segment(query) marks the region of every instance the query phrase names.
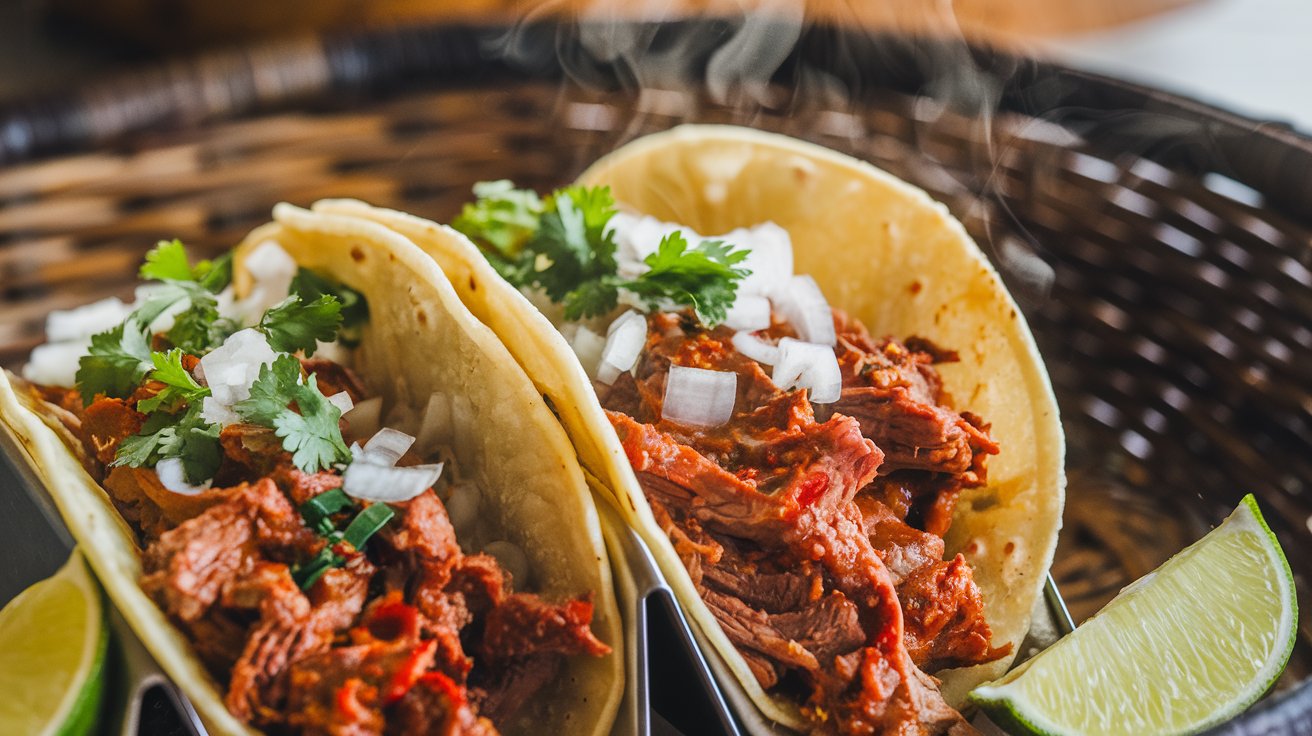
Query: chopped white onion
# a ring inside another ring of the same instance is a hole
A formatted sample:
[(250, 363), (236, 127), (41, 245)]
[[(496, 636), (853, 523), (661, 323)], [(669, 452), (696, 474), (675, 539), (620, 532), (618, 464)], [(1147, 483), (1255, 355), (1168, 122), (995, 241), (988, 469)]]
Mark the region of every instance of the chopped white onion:
[(338, 408), (340, 413), (344, 415), (354, 407), (354, 403), (347, 391), (341, 391), (326, 397), (327, 401)]
[(48, 314), (46, 324), (46, 339), (52, 343), (74, 340), (88, 337), (115, 327), (124, 321), (133, 309), (116, 297), (111, 297), (68, 310), (54, 310)]
[(733, 305), (728, 310), (723, 324), (734, 330), (753, 331), (769, 328), (771, 321), (771, 309), (769, 300), (762, 296), (743, 295), (738, 297)]
[(295, 260), (275, 241), (264, 241), (247, 254), (243, 262), (244, 267), (254, 280), (254, 284), (249, 294), (233, 307), (245, 324), (256, 324), (269, 308), (281, 302), (288, 296), (291, 284), (298, 270)]
[(732, 343), (737, 351), (751, 359), (766, 365), (774, 365), (779, 362), (780, 352), (778, 346), (765, 341), (750, 332), (740, 331), (733, 336)]
[(238, 304), (233, 286), (231, 284), (215, 295), (216, 303), (216, 308), (220, 316), (224, 318), (236, 321), (240, 323), (242, 316), (238, 308)]
[(258, 377), (261, 365), (272, 363), (278, 355), (269, 345), (264, 335), (255, 329), (243, 329), (228, 337), (222, 345), (201, 358), (200, 362), (204, 376), (215, 402), (230, 407), (250, 397), (250, 387)]
[(361, 461), (384, 466), (393, 466), (414, 444), (417, 438), (394, 429), (383, 427), (371, 439), (364, 444), (361, 456), (357, 459)]
[(836, 334), (833, 322), (832, 310), (815, 280), (808, 275), (792, 276), (785, 290), (773, 297), (775, 306), (792, 325), (804, 341), (831, 346), (836, 344)]
[(359, 499), (377, 502), (400, 502), (410, 500), (432, 486), (440, 476), (443, 464), (422, 465), (403, 467), (389, 467), (366, 462), (354, 462), (345, 470), (342, 488), (345, 493)]
[(521, 589), (527, 585), (529, 568), (527, 557), (519, 546), (504, 540), (496, 540), (485, 545), (482, 551), (494, 557), (502, 567), (509, 572), (516, 587)]
[(644, 316), (630, 309), (614, 321), (608, 330), (608, 336), (597, 370), (597, 380), (609, 385), (621, 374), (630, 370), (634, 367), (645, 344), (647, 335), (647, 322)]
[(761, 296), (772, 297), (783, 289), (793, 274), (793, 251), (790, 237), (787, 231), (771, 221), (746, 228), (739, 228), (722, 235), (711, 238), (724, 241), (736, 249), (748, 251), (748, 256), (737, 266), (751, 272), (738, 283), (737, 293), (740, 298), (746, 296)]
[(285, 280), (290, 284), (298, 269), (296, 262), (276, 241), (267, 240), (254, 247), (246, 256), (243, 262), (244, 269), (258, 282), (271, 282)]
[(772, 381), (782, 389), (787, 390), (795, 387), (808, 388), (810, 401), (817, 403), (832, 403), (840, 397), (842, 388), (841, 373), (833, 347), (783, 337), (779, 344), (779, 360), (772, 373)]
[(373, 436), (379, 428), (382, 403), (382, 396), (376, 396), (364, 400), (355, 405), (351, 410), (343, 414), (343, 418), (347, 423), (347, 434), (352, 437), (360, 437)]
[(723, 424), (732, 416), (737, 394), (737, 373), (678, 366), (671, 366), (667, 378), (661, 417), (668, 420), (688, 425), (708, 427)]
[(586, 327), (577, 325), (571, 342), (571, 346), (581, 364), (589, 375), (595, 377), (603, 352), (607, 344), (607, 340)]
[(199, 485), (192, 485), (186, 481), (184, 465), (181, 458), (173, 457), (159, 460), (154, 468), (162, 486), (172, 492), (184, 495), (196, 495), (210, 488), (212, 481), (207, 481)]
[(202, 416), (206, 422), (223, 426), (240, 423), (242, 419), (231, 406), (219, 402), (211, 395), (202, 400)]
[(89, 339), (75, 341), (43, 344), (34, 348), (22, 370), (23, 377), (30, 382), (38, 384), (71, 388), (76, 385), (76, 376), (80, 358), (87, 354), (89, 347)]
[(317, 341), (313, 358), (324, 359), (340, 364), (349, 364), (350, 360), (350, 349), (343, 345), (337, 341), (329, 342)]

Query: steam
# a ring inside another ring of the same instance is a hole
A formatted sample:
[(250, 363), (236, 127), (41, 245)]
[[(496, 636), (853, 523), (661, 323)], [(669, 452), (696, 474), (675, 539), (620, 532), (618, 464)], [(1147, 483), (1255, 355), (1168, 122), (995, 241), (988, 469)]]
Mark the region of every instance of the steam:
[[(1025, 302), (1040, 303), (1048, 296), (1053, 276), (1031, 236), (995, 238), (989, 223), (999, 217), (1018, 223), (995, 190), (1006, 149), (999, 147), (994, 125), (1005, 82), (1014, 72), (992, 57), (983, 65), (965, 39), (950, 0), (935, 0), (894, 11), (873, 5), (827, 4), (816, 18), (797, 0), (728, 0), (710, 3), (714, 16), (689, 20), (681, 11), (687, 5), (677, 0), (594, 0), (583, 7), (552, 0), (528, 15), (519, 26), (494, 41), (486, 52), (518, 69), (564, 76), (565, 84), (603, 92), (591, 101), (565, 99), (560, 118), (575, 128), (602, 131), (613, 147), (652, 130), (705, 117), (709, 105), (716, 120), (758, 126), (762, 115), (778, 116), (767, 126), (871, 159), (943, 199), (974, 232)], [(901, 85), (915, 103), (904, 113), (911, 127), (910, 154), (903, 143), (869, 131), (866, 112), (871, 96)], [(944, 128), (973, 125), (969, 166), (963, 166), (960, 151), (950, 151), (951, 162), (938, 158)], [(1065, 129), (1031, 123), (1033, 130), (1007, 133), (1032, 139), (1059, 136)], [(924, 34), (917, 38), (890, 33), (889, 28), (912, 29)], [(610, 103), (609, 92), (624, 96), (624, 104)], [(910, 78), (918, 88), (905, 88)]]

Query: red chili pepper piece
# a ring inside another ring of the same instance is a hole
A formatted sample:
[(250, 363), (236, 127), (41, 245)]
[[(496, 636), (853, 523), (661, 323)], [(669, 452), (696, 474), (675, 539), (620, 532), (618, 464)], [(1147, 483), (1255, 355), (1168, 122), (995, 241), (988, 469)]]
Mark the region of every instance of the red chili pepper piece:
[(384, 693), (384, 699), (386, 703), (391, 704), (403, 698), (432, 664), (436, 650), (437, 644), (436, 640), (427, 640), (417, 646), (408, 657), (394, 673), (391, 678)]
[(800, 507), (804, 508), (808, 507), (813, 503), (828, 489), (830, 482), (829, 475), (822, 473), (816, 472), (811, 474), (800, 484), (796, 498)]
[(360, 702), (358, 697), (360, 689), (366, 685), (360, 678), (350, 678), (335, 692), (335, 705), (338, 712), (345, 721), (352, 723), (363, 721), (369, 716), (370, 711)]

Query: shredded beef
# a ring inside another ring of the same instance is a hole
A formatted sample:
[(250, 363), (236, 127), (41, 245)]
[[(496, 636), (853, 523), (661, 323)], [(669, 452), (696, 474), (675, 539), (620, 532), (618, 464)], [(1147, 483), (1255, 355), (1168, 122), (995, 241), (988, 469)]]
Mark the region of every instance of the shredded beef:
[(726, 560), (724, 564), (707, 565), (703, 578), (706, 586), (732, 596), (752, 607), (771, 613), (794, 611), (806, 606), (822, 595), (823, 585), (820, 574), (809, 571), (809, 565), (800, 565), (793, 570), (777, 573), (758, 572), (751, 565), (742, 565)]
[(82, 413), (82, 430), (88, 452), (101, 463), (107, 465), (114, 460), (119, 446), (123, 439), (138, 433), (145, 421), (145, 416), (137, 411), (124, 400), (102, 397), (92, 402)]
[(262, 728), (317, 734), (447, 733), (480, 736), (497, 733), (491, 719), (507, 718), (555, 676), (567, 656), (601, 656), (611, 650), (591, 634), (592, 605), (585, 597), (556, 604), (513, 590), (507, 574), (490, 555), (463, 555), (442, 503), (431, 490), (395, 507), (396, 517), (372, 541), (369, 555), (338, 545), (345, 564), (327, 570), (304, 592), (291, 577), (291, 566), (319, 555), (327, 542), (306, 527), (295, 506), (341, 483), (332, 473), (305, 474), (292, 467), (286, 451), (272, 446), (266, 433), (234, 424), (221, 437), (226, 466), (237, 476), (267, 474), (258, 481), (186, 496), (164, 492), (152, 471), (119, 467), (111, 476), (120, 506), (135, 509), (150, 542), (143, 555), (143, 588), (193, 640), (207, 668), (228, 685), (224, 704), (237, 718)]
[(420, 734), (430, 734), (434, 736), (495, 736), (496, 731), (490, 719), (476, 714), (471, 707), (462, 688), (440, 672), (429, 672), (420, 678), (417, 684), (394, 708), (386, 733), (399, 735)]
[[(592, 593), (554, 603), (514, 589), (510, 574), (490, 555), (462, 553), (443, 504), (432, 489), (389, 507), (394, 514), (364, 543), (351, 536), (352, 524), (375, 505), (355, 498), (325, 512), (326, 504), (305, 504), (343, 485), (340, 467), (305, 473), (273, 429), (240, 423), (224, 426), (218, 433), (219, 465), (207, 488), (190, 494), (165, 489), (154, 467), (114, 466), (124, 439), (139, 434), (147, 420), (136, 406), (166, 389), (162, 382), (146, 379), (125, 400), (98, 395), (85, 406), (78, 390), (20, 383), (91, 475), (100, 481), (142, 547), (141, 588), (189, 640), (197, 656), (224, 693), (225, 707), (240, 721), (268, 733), (367, 736), (419, 733), (453, 736), (495, 736), (494, 720), (510, 718), (556, 678), (570, 657), (609, 655), (612, 649), (592, 633)], [(299, 361), (326, 397), (343, 391), (357, 404), (367, 396), (358, 377), (345, 367), (321, 358)], [(199, 357), (183, 354), (182, 369), (196, 373)], [(157, 351), (170, 347), (164, 335), (151, 339)], [(397, 465), (424, 462), (408, 452)]]
[(300, 361), (302, 369), (307, 375), (313, 374), (319, 391), (326, 397), (345, 391), (354, 403), (358, 403), (365, 399), (366, 393), (363, 383), (354, 371), (340, 364), (324, 358), (302, 358)]
[[(732, 349), (728, 328), (704, 329), (684, 316), (663, 313), (648, 318), (649, 336), (638, 366), (598, 392), (661, 528), (666, 532), (704, 601), (763, 687), (790, 692), (804, 704), (818, 733), (964, 734), (970, 727), (942, 700), (935, 681), (920, 670), (990, 661), (1008, 650), (991, 648), (978, 594), (964, 560), (943, 561), (943, 539), (959, 489), (984, 484), (986, 456), (998, 451), (979, 417), (952, 410), (933, 363), (955, 360), (956, 355), (925, 340), (874, 340), (858, 322), (836, 312), (837, 355), (845, 383), (842, 398), (833, 405), (812, 405), (803, 390), (779, 391), (759, 365)], [(665, 378), (672, 364), (737, 373), (738, 390), (733, 419), (717, 428), (689, 427), (661, 417)], [(768, 341), (796, 335), (779, 319), (759, 335)]]
[(559, 605), (547, 603), (534, 594), (516, 593), (509, 596), (489, 612), (484, 625), (482, 648), (483, 654), (493, 661), (546, 653), (570, 655), (583, 654), (599, 656), (610, 653), (610, 647), (596, 638), (589, 629), (594, 604), (586, 600), (573, 600)]
[(970, 568), (960, 554), (951, 560), (935, 562), (917, 569), (897, 588), (905, 613), (905, 639), (908, 652), (917, 666), (927, 670), (934, 670), (972, 665), (993, 660), (1007, 652), (1009, 648), (998, 649), (990, 645), (991, 632), (983, 616), (983, 605)]
[(281, 707), (285, 696), (287, 667), (294, 662), (327, 648), (331, 642), (331, 631), (316, 621), (309, 601), (292, 579), (287, 566), (280, 563), (258, 562), (248, 571), (225, 586), (222, 604), (226, 609), (249, 609), (258, 612), (258, 621), (248, 636), (245, 647), (231, 671), (225, 704), (231, 713), (241, 719), (263, 724), (274, 724), (282, 721)]

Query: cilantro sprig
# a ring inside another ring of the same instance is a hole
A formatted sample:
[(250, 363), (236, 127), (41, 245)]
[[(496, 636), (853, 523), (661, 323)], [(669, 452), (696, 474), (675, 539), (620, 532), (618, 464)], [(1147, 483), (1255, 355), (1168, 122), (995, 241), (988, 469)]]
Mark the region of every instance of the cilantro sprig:
[(536, 193), (530, 190), (516, 189), (510, 180), (499, 180), (476, 183), (472, 188), (477, 200), (464, 206), (461, 213), (452, 224), (454, 228), (466, 234), (476, 233), (479, 239), (496, 250), (501, 257), (512, 261), (517, 257), (525, 242), (539, 230), (538, 218), (544, 213), (544, 205)]
[(649, 308), (655, 308), (664, 300), (691, 306), (704, 324), (715, 325), (725, 319), (728, 306), (734, 302), (738, 281), (750, 274), (749, 270), (733, 267), (748, 258), (748, 250), (735, 250), (723, 241), (706, 240), (691, 249), (681, 232), (674, 231), (663, 238), (656, 251), (644, 260), (650, 269), (622, 286), (643, 298)]
[(201, 414), (201, 403), (197, 402), (176, 413), (160, 411), (150, 415), (139, 433), (124, 439), (120, 445), (112, 466), (153, 467), (163, 458), (179, 458), (182, 462), (186, 479), (190, 483), (199, 483), (213, 478), (222, 458), (222, 452), (218, 440), (220, 428), (207, 422)]
[(558, 190), (542, 202), (531, 191), (514, 189), (508, 181), (483, 182), (473, 188), (478, 201), (467, 205), (453, 225), (480, 245), (489, 261), (512, 285), (540, 287), (552, 301), (562, 304), (568, 321), (607, 313), (617, 307), (622, 289), (634, 293), (649, 310), (670, 306), (692, 308), (703, 323), (711, 327), (723, 320), (736, 295), (738, 283), (751, 272), (737, 266), (749, 255), (720, 241), (704, 241), (692, 247), (678, 231), (664, 238), (656, 251), (643, 261), (650, 268), (633, 280), (619, 277), (614, 236), (608, 225), (617, 210), (609, 188), (574, 186)]
[(150, 379), (164, 384), (164, 388), (152, 397), (138, 401), (136, 410), (147, 415), (162, 407), (169, 407), (175, 411), (180, 405), (197, 403), (210, 394), (210, 389), (200, 385), (182, 363), (183, 350), (175, 348), (166, 352), (153, 352), (150, 357), (155, 369), (148, 375)]
[(116, 327), (92, 336), (88, 353), (80, 359), (75, 379), (85, 405), (89, 405), (97, 394), (120, 398), (126, 398), (135, 390), (151, 366), (151, 352), (148, 339), (148, 331), (134, 315)]
[(89, 405), (99, 393), (116, 398), (126, 398), (135, 390), (152, 366), (150, 325), (162, 315), (182, 303), (187, 306), (174, 317), (174, 325), (164, 336), (173, 345), (195, 355), (205, 352), (218, 344), (236, 329), (236, 324), (219, 316), (215, 295), (231, 282), (230, 256), (190, 266), (184, 245), (176, 240), (161, 241), (148, 253), (140, 270), (142, 278), (156, 282), (123, 324), (93, 336), (88, 354), (80, 359), (76, 382), (84, 403)]
[(159, 241), (155, 247), (145, 255), (145, 261), (139, 271), (140, 277), (145, 280), (183, 282), (195, 282), (212, 293), (218, 293), (231, 282), (231, 254), (226, 254), (215, 260), (202, 260), (192, 267), (189, 262), (185, 246), (176, 238), (170, 241)]
[(302, 381), (300, 362), (294, 355), (281, 355), (271, 363), (261, 366), (258, 378), (252, 385), (249, 398), (237, 403), (234, 409), (244, 421), (274, 429), (276, 435), (283, 439), (283, 448), (292, 454), (292, 462), (304, 472), (311, 473), (328, 467), (335, 463), (350, 463), (351, 454), (342, 437), (339, 426), (340, 410), (326, 399), (318, 389), (314, 374)]
[[(140, 432), (123, 440), (112, 463), (116, 466), (153, 467), (164, 458), (180, 458), (188, 482), (200, 483), (213, 477), (221, 461), (220, 426), (206, 419), (203, 405), (212, 392), (188, 371), (188, 356), (201, 356), (224, 342), (240, 325), (220, 315), (217, 296), (232, 283), (231, 255), (191, 264), (181, 241), (160, 241), (147, 255), (140, 271), (141, 277), (152, 282), (124, 323), (92, 337), (88, 353), (80, 360), (76, 380), (84, 402), (89, 404), (99, 395), (127, 399), (145, 382), (159, 382), (157, 392), (136, 402), (135, 410), (147, 416)], [(352, 460), (339, 429), (340, 410), (319, 393), (314, 375), (303, 379), (299, 360), (292, 353), (313, 354), (319, 341), (333, 341), (345, 323), (357, 327), (368, 318), (367, 304), (358, 292), (302, 269), (293, 282), (290, 297), (265, 312), (256, 328), (265, 334), (272, 349), (283, 354), (263, 367), (251, 388), (251, 397), (234, 407), (243, 421), (273, 429), (296, 466), (307, 473)], [(152, 351), (151, 325), (167, 312), (174, 314), (174, 324), (163, 336), (170, 349)], [(343, 539), (368, 538), (357, 531)]]
[(165, 352), (154, 352), (149, 356), (154, 369), (149, 372), (147, 379), (162, 382), (165, 386), (153, 396), (137, 402), (137, 411), (149, 415), (140, 433), (123, 439), (112, 464), (116, 466), (153, 467), (163, 458), (181, 458), (187, 482), (198, 483), (212, 478), (220, 463), (219, 427), (208, 422), (202, 415), (203, 399), (211, 394), (209, 388), (199, 385), (182, 364), (182, 350), (175, 349)]
[(307, 269), (301, 268), (291, 283), (290, 290), (304, 302), (313, 302), (325, 294), (334, 298), (340, 303), (341, 321), (337, 339), (347, 346), (352, 347), (358, 344), (361, 336), (360, 330), (368, 320), (369, 316), (368, 304), (361, 293), (345, 285), (329, 279)]
[(330, 342), (335, 339), (343, 322), (342, 304), (331, 294), (322, 294), (308, 302), (297, 294), (291, 294), (288, 298), (266, 311), (261, 320), (258, 329), (265, 334), (270, 345), (275, 351), (289, 353), (304, 351), (305, 355), (312, 357), (319, 341)]

